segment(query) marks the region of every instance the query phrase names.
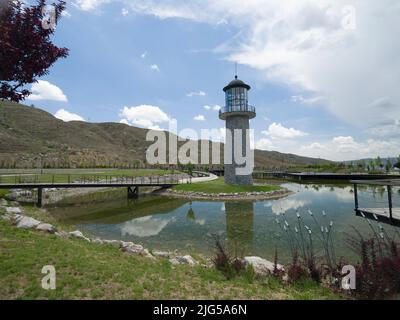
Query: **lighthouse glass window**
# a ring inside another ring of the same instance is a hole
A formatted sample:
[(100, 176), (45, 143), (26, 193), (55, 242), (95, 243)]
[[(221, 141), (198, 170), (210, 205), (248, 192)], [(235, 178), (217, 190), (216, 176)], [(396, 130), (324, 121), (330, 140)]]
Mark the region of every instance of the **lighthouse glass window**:
[(237, 88), (232, 88), (226, 91), (226, 104), (228, 108), (229, 111), (248, 111), (246, 110), (247, 102), (247, 90), (244, 88), (239, 87)]

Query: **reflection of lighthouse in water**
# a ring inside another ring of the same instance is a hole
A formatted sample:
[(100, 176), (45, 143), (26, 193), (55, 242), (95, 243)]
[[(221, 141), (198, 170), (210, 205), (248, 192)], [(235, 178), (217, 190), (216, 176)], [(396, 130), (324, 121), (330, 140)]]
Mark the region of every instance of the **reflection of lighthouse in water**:
[(253, 202), (249, 201), (241, 202), (226, 201), (224, 204), (226, 217), (227, 239), (227, 244), (228, 248), (233, 254), (242, 255), (247, 255), (253, 252), (253, 243), (254, 229), (253, 225), (254, 219), (254, 213)]

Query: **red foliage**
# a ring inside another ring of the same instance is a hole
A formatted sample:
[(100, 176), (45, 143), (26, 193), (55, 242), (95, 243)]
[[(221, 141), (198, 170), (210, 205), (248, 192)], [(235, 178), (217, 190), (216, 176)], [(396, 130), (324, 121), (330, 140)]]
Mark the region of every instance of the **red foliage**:
[[(37, 0), (37, 4), (29, 7), (24, 7), (20, 0), (15, 1), (7, 1), (0, 10), (0, 98), (7, 99), (18, 102), (30, 94), (29, 90), (24, 88), (25, 85), (35, 82), (37, 78), (47, 74), (50, 67), (55, 61), (68, 55), (68, 49), (55, 46), (50, 40), (50, 36), (55, 32), (54, 28), (43, 28), (42, 23), (47, 18), (45, 12), (41, 9), (46, 6), (46, 0)], [(55, 11), (56, 21), (65, 8), (65, 2), (61, 0), (57, 0), (58, 2), (53, 4)]]

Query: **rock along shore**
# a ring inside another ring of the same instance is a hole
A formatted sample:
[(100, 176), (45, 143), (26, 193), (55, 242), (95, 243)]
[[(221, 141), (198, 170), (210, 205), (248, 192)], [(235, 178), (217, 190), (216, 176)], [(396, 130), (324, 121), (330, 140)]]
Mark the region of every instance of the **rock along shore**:
[(221, 200), (265, 200), (284, 197), (294, 194), (294, 192), (284, 188), (284, 189), (275, 190), (266, 192), (252, 192), (230, 193), (212, 193), (196, 192), (180, 191), (172, 189), (167, 189), (162, 192), (156, 194), (162, 195), (166, 195), (175, 197), (179, 197), (193, 199)]
[[(84, 235), (81, 231), (77, 230), (69, 232), (59, 230), (54, 226), (48, 223), (37, 220), (24, 214), (24, 209), (20, 207), (18, 202), (14, 201), (8, 201), (4, 199), (0, 199), (0, 219), (9, 223), (20, 229), (24, 229), (51, 234), (67, 239), (78, 239), (96, 245), (110, 245), (115, 247), (127, 254), (141, 256), (152, 260), (167, 259), (173, 266), (183, 264), (193, 266), (201, 266), (206, 268), (214, 266), (210, 258), (201, 263), (189, 255), (180, 255), (176, 250), (172, 252), (170, 251), (148, 250), (141, 245), (128, 241), (93, 238)], [(260, 257), (249, 256), (241, 259), (245, 265), (250, 265), (256, 274), (263, 276), (274, 273), (275, 269), (274, 263)], [(276, 268), (284, 273), (284, 266), (277, 264)]]

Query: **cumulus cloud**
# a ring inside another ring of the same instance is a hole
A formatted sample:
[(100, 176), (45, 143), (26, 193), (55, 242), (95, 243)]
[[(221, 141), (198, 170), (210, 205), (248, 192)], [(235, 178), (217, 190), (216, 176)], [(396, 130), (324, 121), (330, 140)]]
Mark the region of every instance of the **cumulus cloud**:
[(157, 64), (152, 64), (151, 66), (150, 64), (150, 69), (156, 71), (160, 71), (160, 70)]
[(273, 148), (273, 144), (270, 139), (262, 138), (258, 140), (257, 140), (255, 145), (256, 149), (265, 150), (269, 150)]
[(42, 80), (38, 80), (38, 82), (37, 83), (33, 83), (31, 89), (32, 94), (26, 99), (35, 101), (44, 100), (49, 100), (56, 101), (67, 102), (67, 98), (66, 96), (60, 88), (55, 85), (50, 83), (50, 82)]
[[(393, 124), (393, 119), (400, 119), (400, 92), (397, 87), (400, 80), (400, 61), (393, 53), (400, 51), (400, 41), (394, 41), (391, 35), (400, 33), (400, 6), (397, 1), (385, 0), (309, 0), (297, 1), (255, 0), (243, 2), (242, 0), (222, 0), (217, 2), (210, 0), (194, 0), (189, 2), (181, 0), (168, 0), (160, 2), (152, 0), (133, 1), (123, 0), (75, 0), (76, 5), (84, 10), (92, 10), (108, 2), (119, 2), (134, 12), (157, 17), (161, 19), (180, 18), (217, 25), (223, 16), (224, 23), (231, 24), (241, 32), (235, 39), (236, 46), (220, 44), (218, 52), (225, 54), (225, 58), (251, 67), (261, 72), (267, 80), (284, 83), (295, 88), (297, 92), (311, 93), (318, 97), (324, 97), (324, 105), (336, 116), (346, 122), (367, 129), (379, 127), (382, 123)], [(372, 107), (373, 102), (385, 96), (391, 104), (397, 107), (383, 113), (381, 109)], [(312, 102), (308, 97), (303, 102)]]
[(188, 98), (189, 97), (198, 96), (205, 96), (206, 94), (205, 92), (200, 90), (201, 91), (196, 91), (187, 93)]
[(324, 101), (324, 99), (322, 96), (318, 96), (310, 97), (307, 98), (301, 95), (295, 95), (291, 97), (291, 100), (296, 103), (299, 103), (307, 105), (311, 105), (318, 104)]
[[(126, 0), (74, 0), (82, 10), (93, 10), (108, 2), (122, 2), (130, 11), (163, 19), (178, 18), (217, 25), (222, 21), (240, 31), (234, 37), (235, 46), (230, 45), (233, 39), (227, 39), (215, 49), (216, 53), (224, 55), (225, 59), (237, 62), (257, 70), (261, 78), (274, 82), (283, 83), (297, 93), (291, 100), (300, 104), (322, 106), (337, 118), (365, 134), (367, 138), (362, 141), (316, 141), (303, 147), (301, 152), (316, 152), (329, 155), (331, 150), (322, 150), (321, 146), (341, 151), (332, 155), (334, 159), (343, 157), (344, 151), (359, 147), (354, 155), (371, 154), (380, 150), (398, 152), (398, 144), (400, 111), (400, 91), (397, 86), (400, 81), (400, 61), (395, 54), (400, 51), (400, 42), (393, 40), (393, 35), (400, 33), (400, 5), (398, 1), (386, 0), (307, 0), (299, 1), (253, 0), (244, 2), (240, 0), (194, 0), (190, 1), (176, 0), (155, 1), (151, 0), (132, 1)], [(291, 152), (299, 150), (297, 145)], [(390, 149), (381, 148), (388, 144)]]
[(200, 115), (195, 116), (193, 119), (197, 121), (205, 121), (206, 120), (204, 116), (205, 115), (198, 114)]
[(308, 145), (301, 146), (299, 152), (304, 155), (314, 157), (318, 156), (323, 158), (341, 161), (344, 160), (356, 160), (362, 158), (367, 158), (379, 156), (383, 158), (392, 156), (398, 154), (400, 149), (400, 142), (396, 139), (383, 140), (375, 139), (368, 139), (364, 142), (358, 141), (351, 136), (338, 136), (323, 142), (314, 142)]
[(307, 133), (297, 130), (293, 128), (288, 128), (284, 127), (281, 123), (277, 123), (275, 122), (270, 125), (269, 124), (268, 130), (262, 132), (266, 135), (269, 136), (273, 139), (289, 139), (306, 136), (308, 134)]
[(204, 105), (203, 108), (206, 110), (210, 110), (211, 108), (212, 107), (208, 105)]
[(168, 115), (157, 106), (147, 105), (141, 105), (137, 106), (129, 107), (125, 106), (120, 113), (120, 117), (122, 118), (120, 122), (125, 124), (136, 125), (144, 128), (160, 130), (159, 125), (163, 123), (167, 123), (172, 120)]
[(57, 118), (66, 122), (73, 121), (85, 121), (85, 119), (77, 114), (72, 113), (64, 109), (60, 109), (53, 115)]

